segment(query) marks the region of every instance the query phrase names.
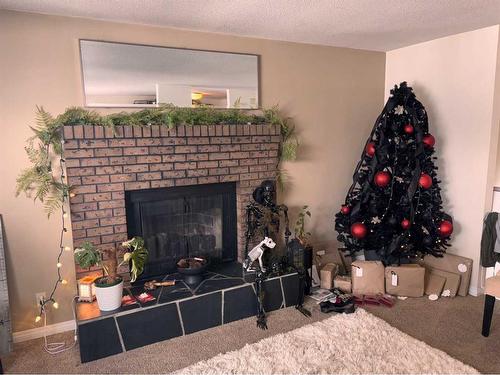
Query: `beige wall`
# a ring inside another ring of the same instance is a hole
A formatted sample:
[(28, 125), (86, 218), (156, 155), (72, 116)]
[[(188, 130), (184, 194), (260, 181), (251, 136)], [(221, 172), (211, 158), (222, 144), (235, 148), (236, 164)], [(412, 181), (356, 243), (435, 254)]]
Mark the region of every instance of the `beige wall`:
[[(500, 127), (500, 36), (498, 42), (497, 57), (497, 61), (495, 81), (495, 87), (494, 108), (493, 120), (497, 122), (499, 129)], [(500, 136), (499, 139), (499, 144), (497, 145), (496, 168), (494, 187), (500, 187)]]
[(496, 148), (498, 136), (498, 113), (495, 121), (493, 117), (493, 105), (499, 31), (499, 26), (487, 28), (443, 38), (388, 52), (386, 59), (386, 93), (396, 83), (405, 80), (413, 87), (417, 96), (426, 107), (430, 121), (430, 131), (437, 139), (436, 145), (438, 164), (445, 210), (453, 216), (455, 221), (455, 230), (449, 252), (458, 254), (472, 258), (474, 262), (471, 291), (475, 292), (479, 284), (479, 257), (483, 215), (491, 206), (492, 188), (496, 165)]
[[(34, 307), (34, 294), (39, 291), (49, 291), (55, 276), (55, 258), (57, 253), (59, 221), (56, 217), (48, 221), (40, 205), (22, 197), (14, 199), (15, 179), (20, 170), (29, 165), (23, 149), (25, 139), (31, 135), (28, 126), (33, 124), (35, 105), (42, 105), (53, 114), (58, 114), (67, 107), (83, 104), (77, 40), (81, 38), (181, 47), (252, 53), (261, 55), (261, 99), (264, 106), (279, 104), (286, 114), (295, 118), (302, 145), (298, 162), (286, 165), (290, 175), (289, 187), (284, 197), (289, 206), (311, 205), (313, 232), (316, 241), (333, 241), (336, 236), (333, 227), (333, 215), (344, 198), (363, 144), (383, 105), (385, 54), (376, 52), (298, 44), (150, 27), (0, 11), (0, 128), (0, 161), (0, 211), (4, 216), (8, 246), (7, 250), (9, 287), (15, 332), (33, 327)], [(58, 293), (61, 309), (48, 317), (51, 323), (72, 319), (69, 300), (75, 290), (72, 254), (64, 254), (64, 275), (73, 282)]]

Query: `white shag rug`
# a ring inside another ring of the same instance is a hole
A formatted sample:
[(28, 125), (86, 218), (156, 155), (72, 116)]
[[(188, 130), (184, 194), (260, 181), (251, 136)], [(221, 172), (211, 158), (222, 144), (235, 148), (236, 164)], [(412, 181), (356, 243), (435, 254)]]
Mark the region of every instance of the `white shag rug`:
[(338, 314), (322, 321), (307, 325), (289, 332), (270, 337), (253, 344), (248, 344), (241, 349), (221, 354), (206, 361), (200, 362), (178, 371), (179, 374), (327, 374), (340, 373), (415, 374), (419, 373), (434, 374), (465, 374), (478, 373), (475, 369), (451, 357), (444, 352), (434, 348), (402, 332), (362, 309), (358, 309), (354, 314)]

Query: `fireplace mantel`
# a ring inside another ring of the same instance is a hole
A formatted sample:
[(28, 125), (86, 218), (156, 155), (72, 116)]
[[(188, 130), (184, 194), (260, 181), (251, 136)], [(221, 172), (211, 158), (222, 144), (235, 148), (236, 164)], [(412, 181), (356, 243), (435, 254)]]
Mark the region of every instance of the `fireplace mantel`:
[[(265, 179), (275, 179), (277, 170), (279, 145), (281, 140), (279, 125), (210, 125), (178, 126), (169, 130), (166, 126), (137, 127), (129, 126), (117, 126), (115, 132), (102, 126), (74, 125), (64, 127), (65, 151), (68, 181), (76, 195), (70, 198), (70, 205), (73, 240), (75, 248), (87, 240), (102, 249), (118, 246), (128, 238), (125, 208), (125, 191), (228, 182), (237, 182), (237, 202), (238, 257), (241, 261), (244, 249), (245, 207), (249, 201), (253, 190)], [(96, 270), (81, 269), (76, 265), (77, 278)], [(126, 266), (119, 271), (127, 278), (128, 270)]]

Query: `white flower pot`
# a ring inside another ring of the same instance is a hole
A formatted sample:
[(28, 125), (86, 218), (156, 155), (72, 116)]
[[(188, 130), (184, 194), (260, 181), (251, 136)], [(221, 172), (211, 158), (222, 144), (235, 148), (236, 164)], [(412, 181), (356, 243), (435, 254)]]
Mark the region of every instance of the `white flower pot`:
[(111, 286), (107, 286), (100, 284), (96, 283), (95, 286), (96, 297), (99, 308), (102, 311), (110, 311), (118, 309), (121, 305), (123, 290), (123, 279), (119, 283)]

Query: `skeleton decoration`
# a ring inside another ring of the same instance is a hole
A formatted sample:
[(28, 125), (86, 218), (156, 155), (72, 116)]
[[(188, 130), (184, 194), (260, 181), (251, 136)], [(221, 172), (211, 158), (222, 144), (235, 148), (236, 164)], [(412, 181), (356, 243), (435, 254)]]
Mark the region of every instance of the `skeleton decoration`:
[(262, 241), (249, 252), (243, 264), (243, 268), (248, 272), (255, 272), (258, 270), (252, 267), (255, 261), (258, 260), (259, 267), (261, 272), (267, 272), (263, 264), (262, 257), (264, 253), (266, 247), (271, 249), (275, 247), (276, 243), (270, 237), (265, 237), (263, 241)]
[(253, 195), (254, 202), (250, 202), (246, 207), (247, 221), (247, 225), (245, 251), (247, 254), (250, 242), (254, 237), (259, 236), (271, 237), (271, 235), (278, 236), (279, 232), (280, 219), (283, 214), (285, 225), (285, 245), (287, 244), (291, 233), (289, 228), (288, 209), (287, 205), (276, 205), (276, 193), (274, 181), (269, 180), (265, 180), (254, 190)]
[[(248, 255), (243, 266), (248, 273), (252, 263), (257, 259), (259, 260), (259, 267), (252, 271), (256, 272), (255, 277), (256, 292), (258, 301), (257, 326), (262, 329), (267, 329), (267, 321), (263, 305), (264, 294), (262, 287), (263, 281), (268, 278), (269, 270), (264, 266), (265, 260), (262, 259), (266, 253), (262, 245), (273, 248), (277, 245), (270, 236), (277, 238), (280, 234), (279, 226), (282, 216), (285, 224), (284, 233), (285, 245), (287, 248), (291, 232), (289, 228), (288, 207), (285, 205), (280, 205), (276, 204), (276, 194), (274, 182), (270, 180), (264, 180), (261, 185), (253, 191), (254, 202), (249, 203), (246, 208), (247, 220), (247, 225), (245, 251)], [(278, 268), (291, 267), (298, 272), (302, 287), (298, 286), (302, 293), (297, 302), (297, 309), (307, 316), (310, 316), (310, 312), (303, 308), (302, 304), (303, 300), (303, 287), (304, 278), (300, 277), (303, 273), (299, 272), (294, 266), (285, 260), (281, 262)], [(249, 251), (249, 245), (254, 239), (265, 237), (263, 241)], [(277, 271), (274, 263), (270, 272)], [(268, 241), (269, 245), (265, 242)]]

